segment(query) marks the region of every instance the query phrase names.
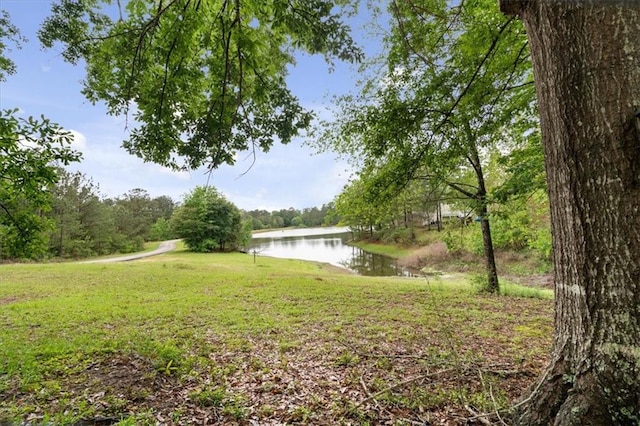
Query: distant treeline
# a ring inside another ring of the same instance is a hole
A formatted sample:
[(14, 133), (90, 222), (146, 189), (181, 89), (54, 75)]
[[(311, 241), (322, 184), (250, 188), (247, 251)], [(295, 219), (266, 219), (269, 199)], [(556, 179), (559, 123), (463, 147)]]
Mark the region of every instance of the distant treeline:
[(302, 227), (329, 226), (338, 224), (340, 219), (334, 207), (334, 202), (323, 204), (321, 208), (316, 207), (306, 208), (300, 210), (292, 208), (269, 212), (265, 210), (254, 210), (245, 212), (246, 217), (251, 219), (252, 229), (256, 230), (289, 227)]
[[(84, 174), (78, 172), (74, 173), (58, 169), (58, 182), (48, 190), (48, 209), (39, 209), (34, 216), (34, 206), (27, 202), (15, 206), (14, 218), (20, 215), (23, 209), (25, 217), (31, 215), (38, 219), (38, 231), (36, 236), (25, 242), (20, 235), (0, 226), (0, 260), (63, 258), (76, 259), (118, 253), (126, 253), (142, 250), (144, 242), (178, 238), (173, 218), (181, 205), (168, 196), (151, 197), (145, 189), (135, 188), (118, 197), (108, 198), (100, 194), (99, 186)], [(328, 203), (320, 208), (315, 207), (299, 210), (291, 208), (270, 212), (263, 210), (243, 212), (243, 222), (254, 229), (277, 228), (295, 226), (334, 225), (339, 221), (332, 203)], [(0, 215), (7, 214), (0, 210)]]

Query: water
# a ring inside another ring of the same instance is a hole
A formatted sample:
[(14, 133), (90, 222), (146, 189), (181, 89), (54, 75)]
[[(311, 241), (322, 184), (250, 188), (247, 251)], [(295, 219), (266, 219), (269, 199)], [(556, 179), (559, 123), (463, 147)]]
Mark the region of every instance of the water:
[(352, 233), (345, 227), (331, 227), (329, 228), (310, 228), (272, 231), (255, 234), (250, 243), (249, 252), (253, 253), (255, 251), (258, 255), (282, 258), (288, 258), (314, 261), (326, 263), (345, 268), (362, 275), (375, 276), (412, 276), (411, 271), (399, 266), (396, 260), (390, 257), (371, 253), (356, 247), (350, 246), (346, 243), (352, 239)]

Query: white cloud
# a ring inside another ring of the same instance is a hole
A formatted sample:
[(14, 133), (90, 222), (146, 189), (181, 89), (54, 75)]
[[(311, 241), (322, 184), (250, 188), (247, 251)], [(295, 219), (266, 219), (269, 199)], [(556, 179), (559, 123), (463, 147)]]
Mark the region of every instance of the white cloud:
[(315, 198), (321, 200), (327, 200), (322, 204), (333, 200), (342, 190), (349, 180), (352, 171), (347, 163), (341, 161), (335, 163), (331, 169), (323, 176), (319, 177), (312, 189)]
[(72, 134), (71, 147), (75, 150), (83, 152), (86, 149), (87, 145), (87, 140), (85, 136), (85, 135), (78, 131), (73, 129), (69, 129), (68, 131)]
[[(67, 131), (71, 134), (71, 147), (75, 150), (82, 151), (86, 146), (86, 139), (82, 133), (81, 133), (71, 129)], [(26, 136), (19, 135), (19, 142), (22, 147), (27, 148), (36, 148), (41, 147), (41, 140), (39, 139), (37, 134)], [(57, 138), (55, 136), (52, 138), (54, 142)]]
[(38, 147), (39, 145), (36, 140), (32, 139), (28, 139), (23, 136), (24, 135), (20, 135), (18, 136), (19, 146), (23, 149), (27, 149), (31, 148), (32, 149)]
[(172, 176), (184, 181), (192, 179), (191, 173), (187, 171), (177, 171), (170, 168), (154, 164), (152, 164), (150, 171), (155, 172), (166, 175)]

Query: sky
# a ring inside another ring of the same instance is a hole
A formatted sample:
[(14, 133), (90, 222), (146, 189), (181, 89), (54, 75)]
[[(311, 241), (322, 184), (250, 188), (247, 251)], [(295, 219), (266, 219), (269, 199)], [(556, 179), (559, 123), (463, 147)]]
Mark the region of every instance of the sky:
[[(210, 175), (202, 169), (185, 172), (176, 172), (152, 163), (146, 163), (121, 148), (122, 141), (127, 138), (124, 117), (108, 116), (103, 105), (92, 105), (81, 93), (84, 68), (65, 63), (56, 49), (43, 50), (36, 36), (36, 30), (50, 12), (51, 0), (0, 0), (0, 8), (8, 12), (11, 20), (28, 40), (19, 50), (12, 48), (6, 53), (16, 64), (18, 72), (0, 83), (0, 109), (18, 108), (22, 117), (43, 115), (74, 134), (73, 147), (84, 155), (81, 163), (70, 166), (69, 170), (82, 172), (96, 183), (104, 197), (118, 197), (135, 188), (143, 188), (152, 197), (166, 195), (178, 202), (197, 185), (213, 185), (238, 207), (245, 210), (263, 209), (270, 211), (292, 207), (298, 209), (322, 205), (333, 200), (347, 182), (352, 173), (346, 161), (331, 153), (317, 154), (301, 137), (286, 145), (276, 143), (268, 153), (259, 153), (255, 162), (246, 154), (240, 153), (234, 166), (222, 166)], [(337, 62), (332, 73), (322, 57), (300, 54), (295, 67), (291, 68), (287, 81), (291, 90), (305, 108), (314, 110), (324, 118), (330, 117), (329, 109), (332, 96), (354, 91), (357, 74), (354, 65)], [(362, 29), (363, 18), (356, 18), (353, 25), (354, 37), (364, 46), (371, 41)]]

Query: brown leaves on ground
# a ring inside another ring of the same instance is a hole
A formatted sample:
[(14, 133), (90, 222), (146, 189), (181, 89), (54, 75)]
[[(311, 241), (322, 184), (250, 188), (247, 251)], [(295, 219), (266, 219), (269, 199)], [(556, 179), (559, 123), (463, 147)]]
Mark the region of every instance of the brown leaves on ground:
[[(21, 389), (17, 382), (0, 393), (0, 398), (31, 411), (26, 421), (35, 424), (43, 419), (43, 413), (68, 412), (71, 417), (82, 418), (76, 425), (114, 424), (124, 419), (132, 424), (203, 425), (224, 424), (253, 425), (309, 424), (318, 425), (377, 425), (394, 424), (451, 425), (486, 424), (497, 419), (496, 410), (509, 407), (532, 384), (546, 362), (545, 355), (550, 344), (551, 308), (550, 301), (486, 298), (486, 304), (502, 303), (503, 316), (489, 325), (480, 326), (469, 320), (463, 329), (456, 318), (443, 318), (440, 324), (413, 326), (398, 323), (393, 333), (366, 319), (341, 324), (321, 323), (306, 324), (294, 332), (276, 330), (257, 336), (216, 335), (205, 330), (177, 366), (133, 353), (111, 353), (72, 370), (45, 378), (44, 383), (56, 383), (56, 391), (44, 396), (42, 388), (37, 391)], [(543, 332), (527, 332), (540, 327)]]

